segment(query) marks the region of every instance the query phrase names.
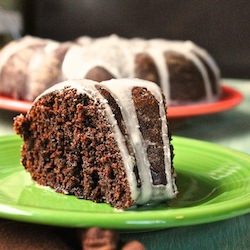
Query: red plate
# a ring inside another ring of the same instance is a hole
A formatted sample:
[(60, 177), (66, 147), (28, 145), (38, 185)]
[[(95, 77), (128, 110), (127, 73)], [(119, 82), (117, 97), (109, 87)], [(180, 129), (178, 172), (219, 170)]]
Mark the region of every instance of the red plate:
[[(236, 90), (230, 87), (226, 86), (222, 86), (222, 93), (221, 97), (218, 101), (211, 103), (200, 104), (190, 105), (177, 106), (168, 108), (168, 119), (176, 119), (202, 115), (216, 113), (228, 110), (240, 104), (243, 99), (243, 95)], [(0, 96), (0, 108), (3, 109), (19, 112), (26, 112), (30, 108), (32, 103), (30, 102), (17, 100), (2, 96)]]
[(168, 118), (171, 119), (187, 118), (188, 117), (197, 116), (216, 113), (228, 110), (233, 108), (241, 103), (243, 99), (243, 95), (239, 92), (233, 88), (224, 85), (223, 87), (222, 85), (222, 91), (221, 96), (219, 100), (211, 103), (202, 103), (191, 105), (186, 105), (173, 107), (169, 107), (168, 110)]

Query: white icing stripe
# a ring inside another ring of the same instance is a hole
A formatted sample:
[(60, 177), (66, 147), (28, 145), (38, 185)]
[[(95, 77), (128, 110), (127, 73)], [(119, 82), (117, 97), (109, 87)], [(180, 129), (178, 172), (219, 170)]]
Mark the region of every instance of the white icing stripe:
[[(220, 72), (218, 67), (216, 63), (212, 57), (203, 49), (197, 46), (193, 43), (190, 41), (188, 41), (186, 42), (187, 46), (190, 46), (192, 50), (200, 56), (202, 57), (202, 58), (208, 65), (212, 71), (215, 77), (215, 81), (218, 83), (220, 80)], [(216, 90), (219, 95), (220, 93), (220, 91), (219, 84), (216, 84)]]
[[(27, 93), (26, 95), (28, 100), (33, 100), (34, 96), (34, 92), (35, 93), (39, 92), (37, 90), (41, 85), (42, 81), (44, 78), (40, 81), (39, 78), (42, 74), (46, 74), (46, 69), (48, 71), (52, 62), (56, 60), (54, 56), (55, 51), (59, 48), (60, 44), (60, 43), (55, 42), (51, 41), (47, 41), (47, 43), (44, 47), (43, 49), (39, 50), (35, 53), (34, 53), (32, 57), (29, 61), (28, 64), (28, 69), (29, 73), (27, 76), (27, 80), (25, 80), (29, 83), (35, 83), (33, 84), (27, 84)], [(51, 65), (54, 66), (55, 68), (55, 65)]]
[[(136, 79), (131, 80), (127, 79), (117, 79), (99, 83), (88, 80), (67, 81), (56, 85), (47, 90), (35, 100), (35, 102), (43, 96), (55, 91), (62, 91), (66, 86), (70, 89), (76, 89), (78, 93), (84, 93), (97, 100), (104, 106), (109, 121), (113, 129), (115, 139), (120, 150), (127, 176), (132, 198), (136, 204), (144, 204), (151, 201), (168, 199), (176, 196), (177, 190), (171, 172), (171, 156), (168, 139), (168, 133), (166, 117), (164, 105), (160, 89), (156, 84), (147, 81)], [(160, 115), (162, 123), (162, 137), (164, 154), (165, 170), (167, 181), (167, 185), (153, 185), (150, 166), (144, 140), (139, 128), (139, 124), (135, 109), (134, 103), (132, 99), (132, 89), (135, 87), (142, 87), (148, 89), (158, 102), (159, 106)], [(130, 139), (136, 159), (137, 167), (141, 182), (141, 188), (137, 189), (137, 182), (133, 170), (135, 162), (128, 152), (125, 140), (121, 132), (107, 101), (96, 89), (95, 84), (104, 87), (116, 101), (120, 108)]]
[[(165, 44), (164, 49), (161, 48), (161, 53), (164, 54), (164, 52), (171, 51), (178, 53), (182, 55), (194, 63), (194, 64), (198, 70), (200, 72), (203, 79), (203, 80), (206, 93), (205, 99), (206, 98), (208, 102), (213, 100), (213, 95), (209, 78), (208, 73), (205, 66), (201, 61), (198, 56), (194, 53), (192, 52), (195, 51), (196, 53), (196, 49), (193, 45), (192, 47), (189, 42), (180, 43), (180, 42), (171, 43), (169, 42), (165, 42), (164, 40), (160, 40), (156, 39), (158, 40), (151, 40), (151, 45), (155, 48), (157, 43), (161, 44)], [(167, 100), (171, 100), (171, 98), (169, 95), (169, 91), (167, 95), (166, 94), (166, 90), (163, 92), (166, 97)], [(167, 83), (165, 82), (161, 84), (163, 90), (164, 90), (162, 85), (167, 85), (170, 89), (170, 85), (169, 80)], [(158, 70), (161, 72), (165, 69), (164, 68), (161, 64), (159, 68), (158, 66)], [(167, 68), (166, 65), (166, 61), (165, 64), (165, 68)], [(158, 58), (156, 60), (160, 61)]]
[(11, 56), (24, 49), (31, 46), (38, 45), (42, 45), (46, 44), (46, 40), (41, 39), (29, 36), (25, 36), (24, 38), (19, 40), (13, 41), (3, 48), (0, 53), (0, 75), (4, 65), (5, 65)]
[(165, 96), (166, 100), (170, 100), (171, 99), (170, 94), (170, 89), (169, 74), (168, 69), (164, 55), (164, 52), (161, 50), (154, 48), (156, 49), (152, 49), (148, 50), (149, 55), (152, 57), (157, 68), (158, 73), (160, 77), (160, 86)]
[(195, 64), (197, 69), (198, 69), (202, 76), (206, 93), (206, 97), (207, 101), (212, 101), (213, 99), (212, 89), (211, 86), (207, 70), (206, 70), (205, 66), (197, 56), (193, 53), (190, 52), (185, 54), (185, 56), (189, 59)]
[[(160, 116), (162, 121), (162, 135), (164, 155), (165, 168), (165, 172), (167, 180), (167, 185), (162, 187), (158, 189), (161, 191), (156, 190), (153, 197), (155, 200), (160, 199), (163, 194), (165, 194), (164, 198), (173, 198), (176, 196), (177, 192), (177, 188), (175, 183), (173, 180), (171, 165), (171, 154), (170, 150), (169, 139), (167, 123), (166, 115), (166, 111), (164, 107), (164, 104), (162, 96), (159, 96), (162, 98), (158, 99), (159, 105)], [(165, 191), (162, 195), (161, 189)]]
[(44, 44), (44, 48), (46, 52), (46, 53), (50, 53), (54, 51), (60, 44), (61, 43), (48, 39), (43, 39), (35, 37), (30, 36), (26, 36), (21, 39), (14, 41), (13, 41), (6, 46), (1, 50), (0, 55), (0, 74), (2, 68), (6, 63), (11, 56), (24, 49), (33, 46), (43, 46)]
[(116, 66), (115, 60), (117, 60), (116, 55), (115, 53), (111, 51), (111, 53), (107, 53), (107, 50), (103, 51), (103, 56), (97, 54), (93, 51), (93, 47), (92, 49), (88, 49), (80, 47), (75, 45), (76, 46), (72, 46), (66, 54), (63, 62), (62, 67), (63, 74), (66, 79), (82, 79), (85, 77), (89, 70), (97, 66), (103, 67), (104, 68), (110, 72), (114, 77), (119, 78), (121, 77), (120, 73), (117, 67)]
[[(141, 183), (141, 192), (135, 204), (144, 204), (149, 201), (152, 196), (152, 180), (150, 172), (150, 164), (147, 155), (142, 135), (139, 129), (139, 125), (135, 109), (132, 98), (132, 89), (135, 85), (134, 84), (130, 85), (130, 81), (126, 80), (124, 84), (120, 78), (118, 83), (115, 79), (112, 83), (112, 80), (106, 82), (102, 82), (101, 85), (105, 87), (108, 91), (112, 93), (112, 95), (115, 99), (121, 110), (124, 121), (127, 128), (131, 143), (135, 154), (138, 171), (140, 177)], [(118, 87), (114, 88), (114, 83)]]

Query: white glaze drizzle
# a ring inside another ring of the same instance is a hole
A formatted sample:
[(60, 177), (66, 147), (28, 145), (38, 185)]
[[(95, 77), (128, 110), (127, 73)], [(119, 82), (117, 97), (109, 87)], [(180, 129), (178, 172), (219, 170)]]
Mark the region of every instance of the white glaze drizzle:
[(93, 47), (82, 47), (78, 45), (74, 45), (76, 46), (72, 46), (66, 54), (62, 65), (62, 69), (65, 79), (83, 79), (89, 70), (96, 66), (100, 66), (108, 70), (111, 74), (117, 78), (121, 78), (120, 72), (119, 72), (115, 62), (117, 59), (117, 55), (114, 50), (110, 50), (110, 52), (102, 50), (100, 55), (96, 54)]
[[(138, 170), (142, 185), (141, 188), (141, 194), (135, 204), (143, 204), (157, 200), (162, 200), (175, 197), (177, 190), (171, 174), (171, 159), (168, 138), (166, 115), (161, 92), (158, 86), (151, 82), (139, 79), (124, 79), (114, 80), (115, 79), (107, 81), (101, 83), (113, 96), (120, 107), (125, 123), (127, 127), (131, 142), (132, 143), (137, 161)], [(159, 104), (159, 108), (162, 125), (162, 135), (164, 155), (165, 171), (167, 181), (167, 185), (154, 185), (153, 182), (150, 169), (150, 163), (148, 158), (146, 146), (143, 137), (139, 128), (139, 124), (132, 97), (132, 91), (134, 87), (142, 87), (147, 89), (155, 97)]]
[[(47, 68), (50, 67), (50, 63), (55, 59), (54, 52), (55, 54), (56, 49), (58, 49), (60, 45), (60, 43), (50, 40), (46, 40), (46, 43), (44, 47), (33, 54), (32, 58), (29, 60), (28, 64), (28, 68), (29, 74), (27, 74), (27, 79), (26, 81), (30, 84), (27, 84), (27, 99), (31, 101), (34, 97), (34, 93), (37, 93), (36, 89), (38, 88), (38, 90), (40, 85), (41, 87), (41, 82), (38, 77), (43, 74), (47, 73), (43, 71)], [(38, 72), (42, 72), (40, 73), (38, 75)]]
[(0, 75), (4, 65), (5, 65), (12, 55), (13, 55), (22, 50), (31, 46), (38, 45), (45, 45), (47, 40), (33, 37), (29, 36), (25, 36), (25, 37), (19, 40), (13, 41), (11, 42), (0, 51)]
[(147, 51), (148, 53), (154, 61), (155, 64), (157, 68), (160, 79), (160, 86), (165, 96), (166, 100), (171, 100), (170, 93), (170, 85), (168, 68), (166, 62), (162, 49), (158, 49), (157, 47), (153, 48), (152, 48)]
[[(76, 89), (78, 94), (85, 93), (93, 99), (98, 101), (104, 105), (106, 114), (114, 132), (114, 137), (120, 150), (124, 164), (131, 192), (131, 196), (135, 203), (136, 204), (144, 204), (151, 201), (168, 199), (176, 196), (177, 191), (171, 172), (171, 159), (168, 138), (168, 133), (166, 115), (160, 88), (155, 84), (147, 81), (136, 79), (131, 80), (127, 79), (121, 79), (111, 80), (99, 83), (84, 79), (86, 80), (72, 80), (57, 84), (47, 90), (38, 97), (35, 102), (43, 96), (55, 91), (63, 91), (65, 87), (69, 87), (66, 89)], [(146, 146), (139, 128), (139, 125), (132, 97), (132, 89), (135, 87), (142, 87), (148, 89), (153, 96), (155, 97), (159, 104), (159, 109), (162, 126), (162, 137), (164, 154), (165, 172), (167, 180), (167, 185), (153, 185), (153, 183), (150, 168), (150, 163), (147, 155)], [(120, 108), (125, 123), (127, 128), (133, 150), (135, 154), (138, 171), (141, 182), (141, 189), (137, 188), (137, 181), (133, 169), (135, 162), (132, 156), (129, 155), (124, 138), (121, 132), (107, 101), (98, 91), (95, 86), (98, 85), (105, 88), (115, 99)]]
[(29, 71), (31, 75), (33, 71), (38, 69), (41, 64), (42, 66), (43, 61), (45, 56), (52, 56), (56, 49), (59, 48), (60, 44), (60, 43), (52, 41), (47, 40), (46, 44), (42, 50), (34, 54), (34, 55), (31, 59), (29, 63)]
[[(186, 41), (187, 46), (190, 46), (192, 51), (194, 51), (204, 59), (208, 65), (212, 70), (213, 73), (215, 77), (215, 81), (218, 83), (220, 80), (220, 71), (216, 63), (212, 57), (206, 51), (200, 47), (199, 47), (192, 42), (190, 41)], [(219, 96), (220, 92), (219, 84), (216, 84), (217, 92)]]
[[(120, 108), (128, 133), (133, 150), (135, 154), (138, 171), (140, 177), (141, 183), (141, 191), (136, 204), (144, 204), (149, 201), (152, 196), (153, 189), (152, 188), (152, 179), (150, 173), (149, 175), (150, 169), (150, 164), (147, 155), (142, 135), (139, 129), (139, 125), (134, 104), (132, 98), (132, 88), (136, 85), (130, 84), (131, 82), (127, 80), (125, 85), (124, 80), (120, 79), (118, 80), (111, 80), (106, 82), (102, 82), (101, 85), (105, 87), (112, 95), (115, 99)], [(115, 84), (115, 88), (113, 87)]]
[(31, 47), (38, 46), (40, 49), (36, 49), (36, 53), (33, 53), (31, 57), (26, 61), (27, 65), (27, 73), (25, 83), (26, 81), (26, 100), (33, 100), (35, 91), (41, 87), (41, 82), (37, 83), (37, 72), (43, 70), (44, 62), (46, 61), (46, 57), (49, 58), (53, 58), (53, 54), (56, 49), (60, 46), (60, 43), (49, 39), (42, 39), (34, 37), (28, 36), (23, 37), (25, 38), (12, 42), (3, 49), (0, 53), (0, 74), (4, 66), (12, 56), (19, 52), (22, 52), (22, 50), (27, 49)]
[[(205, 98), (200, 101), (205, 101), (210, 102), (215, 100), (215, 97), (213, 95), (209, 78), (208, 73), (205, 66), (201, 61), (197, 54), (201, 56), (202, 58), (206, 58), (208, 54), (203, 50), (202, 54), (196, 51), (197, 46), (190, 46), (193, 44), (189, 41), (184, 41), (186, 42), (178, 41), (169, 41), (161, 39), (153, 39), (148, 42), (154, 47), (159, 47), (162, 52), (162, 56), (165, 52), (172, 51), (178, 53), (185, 57), (193, 63), (196, 67), (202, 76), (205, 89)], [(169, 99), (172, 104), (174, 102), (171, 100), (170, 91), (170, 83), (169, 79), (164, 78), (165, 82), (161, 82), (161, 87), (165, 96), (168, 101)], [(163, 71), (164, 69), (164, 65), (166, 65), (166, 61), (164, 57), (164, 60), (158, 60), (165, 64), (160, 66), (162, 67), (158, 67), (159, 71)], [(214, 63), (212, 68), (212, 66), (211, 65), (211, 70), (213, 71), (213, 67), (216, 66)], [(209, 67), (210, 66), (210, 62), (208, 62)], [(219, 81), (218, 79), (217, 84), (218, 86)], [(165, 73), (160, 73), (163, 74)]]

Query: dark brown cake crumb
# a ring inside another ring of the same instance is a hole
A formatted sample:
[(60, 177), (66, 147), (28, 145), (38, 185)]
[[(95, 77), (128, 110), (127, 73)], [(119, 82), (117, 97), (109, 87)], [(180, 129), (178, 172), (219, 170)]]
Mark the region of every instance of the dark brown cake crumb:
[(24, 141), (22, 152), (22, 163), (35, 181), (42, 185), (49, 186), (59, 192), (76, 195), (77, 197), (87, 199), (98, 202), (106, 202), (117, 208), (126, 208), (131, 206), (133, 202), (131, 198), (125, 171), (119, 150), (110, 125), (107, 121), (105, 112), (102, 105), (97, 103), (86, 95), (78, 94), (73, 89), (60, 92), (55, 92), (45, 96), (38, 100), (26, 116), (21, 115), (16, 118), (14, 123), (14, 127), (17, 133), (23, 137)]
[[(122, 88), (127, 95), (120, 95), (108, 87), (109, 82), (99, 83), (87, 80), (64, 82), (50, 89), (37, 99), (25, 116), (21, 115), (15, 119), (14, 126), (16, 132), (25, 140), (22, 149), (21, 160), (23, 165), (37, 183), (44, 186), (48, 186), (61, 193), (75, 195), (76, 197), (97, 202), (104, 202), (110, 204), (114, 207), (125, 209), (138, 204), (142, 205), (151, 202), (165, 200), (168, 194), (175, 198), (175, 185), (170, 191), (162, 188), (172, 184), (167, 182), (168, 173), (171, 180), (173, 176), (165, 169), (173, 162), (169, 158), (169, 150), (173, 150), (166, 141), (170, 139), (167, 134), (166, 112), (163, 101), (159, 96), (160, 90), (155, 84), (143, 81), (139, 85), (138, 80), (127, 85), (127, 79), (123, 82), (112, 80), (118, 84), (125, 84)], [(133, 115), (130, 123), (130, 115)]]

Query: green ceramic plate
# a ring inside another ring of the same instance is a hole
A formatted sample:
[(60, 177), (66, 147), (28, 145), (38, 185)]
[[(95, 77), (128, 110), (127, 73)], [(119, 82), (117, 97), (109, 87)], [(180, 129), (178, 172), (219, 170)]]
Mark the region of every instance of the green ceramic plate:
[(100, 204), (57, 193), (48, 188), (41, 187), (35, 184), (19, 163), (21, 140), (15, 136), (0, 137), (0, 217), (29, 222), (71, 227), (84, 227), (97, 226), (106, 228), (148, 230), (211, 222), (225, 219), (250, 212), (250, 156), (212, 144), (199, 141), (175, 137), (173, 141), (175, 148), (175, 164), (178, 177), (177, 183), (180, 193), (177, 199), (161, 205), (125, 211), (119, 211), (106, 204)]

